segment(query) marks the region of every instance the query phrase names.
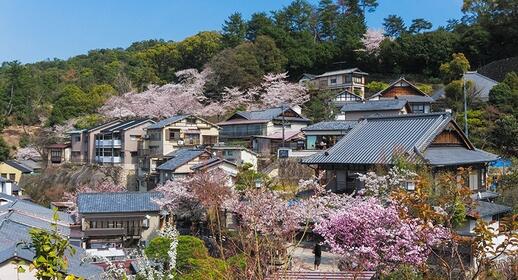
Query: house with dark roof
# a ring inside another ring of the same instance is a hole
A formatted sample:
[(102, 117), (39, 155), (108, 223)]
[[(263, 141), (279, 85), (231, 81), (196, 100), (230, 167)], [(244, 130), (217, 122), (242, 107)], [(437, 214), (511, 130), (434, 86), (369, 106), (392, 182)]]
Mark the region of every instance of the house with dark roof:
[(431, 110), (431, 103), (435, 102), (430, 96), (421, 90), (416, 86), (404, 78), (402, 77), (397, 80), (384, 89), (380, 91), (368, 98), (370, 100), (395, 99), (400, 99), (408, 101), (409, 104), (413, 113), (429, 113)]
[(168, 220), (167, 214), (161, 210), (160, 206), (157, 202), (158, 199), (162, 198), (162, 194), (158, 192), (115, 192), (113, 193), (79, 193), (77, 201), (78, 216), (81, 222), (82, 242), (84, 248), (93, 249), (107, 247), (133, 247), (152, 239), (165, 224)]
[(411, 112), (411, 108), (409, 104), (406, 100), (394, 99), (383, 99), (379, 100), (369, 100), (361, 102), (346, 102), (341, 108), (339, 113), (336, 118), (338, 120), (353, 121), (357, 121), (363, 118), (374, 116), (384, 116), (399, 115), (406, 114)]
[[(475, 224), (474, 219), (480, 218), (490, 221), (497, 221), (499, 216), (510, 211), (509, 207), (490, 202), (495, 196), (487, 192), (488, 187), (486, 183), (488, 163), (492, 162), (498, 159), (497, 155), (478, 149), (472, 144), (448, 113), (429, 113), (427, 114), (412, 114), (382, 117), (372, 117), (361, 120), (334, 146), (322, 152), (302, 159), (302, 164), (310, 165), (319, 170), (325, 171), (325, 175), (327, 186), (331, 191), (349, 193), (361, 189), (363, 184), (358, 178), (358, 174), (374, 170), (380, 166), (391, 168), (398, 159), (403, 158), (414, 164), (427, 166), (432, 178), (444, 171), (455, 171), (460, 167), (470, 170), (464, 176), (464, 183), (474, 194), (475, 203), (473, 209), (469, 210), (467, 223), (460, 227), (459, 231), (471, 232)], [(412, 182), (407, 182), (406, 187), (411, 191), (416, 185)]]
[(305, 136), (305, 149), (310, 150), (324, 150), (333, 146), (348, 132), (356, 125), (357, 121), (325, 121), (314, 124), (302, 129), (302, 131)]
[(33, 174), (33, 169), (28, 166), (27, 166), (22, 163), (15, 160), (7, 160), (4, 162), (0, 162), (0, 177), (2, 177), (13, 181), (17, 183), (19, 183), (22, 176), (23, 175)]
[(220, 135), (220, 139), (225, 142), (245, 141), (246, 144), (251, 140), (252, 136), (268, 136), (283, 130), (283, 126), (286, 131), (298, 131), (309, 124), (310, 120), (305, 117), (301, 114), (300, 107), (285, 107), (277, 107), (259, 110), (249, 111), (239, 111), (230, 116), (226, 121), (218, 123), (221, 128)]
[(362, 71), (358, 68), (351, 68), (349, 69), (345, 69), (333, 71), (329, 71), (318, 75), (305, 74), (299, 81), (299, 83), (304, 83), (310, 88), (320, 90), (334, 90), (341, 91), (345, 90), (356, 95), (364, 97), (365, 91), (365, 79), (368, 74)]
[(299, 130), (285, 130), (284, 133), (281, 131), (277, 131), (269, 135), (262, 135), (252, 136), (251, 140), (252, 144), (252, 150), (260, 155), (265, 156), (276, 154), (279, 148), (288, 148), (292, 150), (300, 150), (304, 149), (304, 138), (303, 133)]
[(312, 165), (326, 172), (329, 180), (328, 185), (332, 190), (342, 192), (350, 192), (362, 187), (355, 174), (374, 169), (375, 166), (392, 166), (395, 160), (400, 157), (404, 157), (410, 161), (428, 166), (433, 173), (445, 170), (455, 170), (459, 167), (468, 167), (473, 168), (466, 182), (473, 191), (485, 190), (487, 167), (488, 163), (498, 159), (498, 156), (475, 148), (448, 113), (430, 113), (428, 114), (411, 114), (395, 116), (366, 118), (360, 121), (335, 145), (325, 151), (303, 159), (301, 163)]
[(158, 173), (156, 167), (168, 160), (173, 152), (180, 149), (194, 149), (198, 147), (208, 147), (219, 143), (219, 126), (216, 125), (202, 118), (192, 115), (176, 115), (165, 119), (161, 120), (145, 129), (146, 133), (145, 137), (140, 141), (138, 149), (139, 161), (137, 173), (138, 189), (143, 190), (153, 189), (158, 179)]
[(229, 176), (234, 177), (236, 176), (238, 171), (237, 164), (215, 156), (207, 150), (201, 149), (180, 149), (168, 154), (168, 160), (160, 165), (156, 169), (159, 174), (159, 183), (162, 184), (169, 180), (172, 180), (188, 176), (197, 172), (208, 170), (215, 168), (219, 168), (226, 172)]
[[(52, 210), (30, 202), (19, 199), (13, 196), (2, 195), (0, 206), (0, 278), (5, 279), (34, 279), (34, 272), (28, 269), (29, 264), (33, 261), (35, 255), (33, 250), (26, 246), (31, 243), (30, 230), (35, 228), (47, 230), (51, 230), (53, 221), (54, 212)], [(68, 267), (66, 272), (87, 279), (101, 279), (102, 269), (96, 266), (82, 260), (85, 256), (85, 251), (79, 247), (80, 236), (80, 232), (74, 224), (74, 220), (71, 215), (59, 211), (57, 225), (58, 231), (63, 237), (68, 238), (76, 250), (75, 254), (67, 253)], [(17, 275), (16, 270), (16, 264), (12, 261), (19, 261), (26, 271)]]

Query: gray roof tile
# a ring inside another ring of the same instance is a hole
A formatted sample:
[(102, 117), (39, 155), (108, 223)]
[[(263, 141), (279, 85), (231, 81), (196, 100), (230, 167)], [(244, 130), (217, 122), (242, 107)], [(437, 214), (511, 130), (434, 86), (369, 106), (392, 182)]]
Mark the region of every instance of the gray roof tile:
[(162, 164), (155, 169), (159, 170), (168, 170), (173, 171), (179, 167), (183, 165), (197, 157), (206, 152), (205, 150), (195, 149), (180, 149), (168, 154), (167, 157), (172, 157), (168, 161)]
[(311, 131), (330, 130), (339, 130), (337, 131), (349, 130), (353, 128), (358, 122), (356, 121), (325, 121), (313, 124), (301, 129), (303, 131)]
[(33, 169), (17, 161), (13, 160), (6, 160), (5, 163), (19, 170), (23, 173), (32, 173), (33, 171)]
[(160, 207), (154, 200), (161, 198), (162, 194), (158, 192), (115, 192), (113, 193), (83, 193), (79, 194), (77, 200), (79, 214), (96, 213), (120, 213), (143, 212), (156, 212), (160, 211)]
[(424, 158), (432, 165), (438, 166), (441, 165), (447, 166), (448, 165), (456, 165), (461, 164), (490, 162), (498, 159), (497, 155), (480, 150), (476, 149), (474, 150), (470, 150), (463, 147), (451, 147), (448, 146), (444, 147), (429, 147), (424, 153)]
[(499, 214), (502, 214), (507, 213), (512, 211), (512, 208), (507, 206), (489, 202), (479, 200), (474, 202), (475, 204), (475, 209), (472, 209), (468, 211), (468, 216), (476, 218), (478, 216), (483, 217), (487, 217)]
[(361, 121), (350, 131), (334, 146), (324, 152), (313, 155), (303, 159), (302, 162), (308, 164), (391, 164), (393, 155), (397, 153), (405, 153), (413, 159), (421, 159), (420, 155), (433, 139), (451, 120), (451, 115), (443, 113), (431, 113), (427, 114), (412, 114), (388, 117), (378, 117), (368, 118)]
[(154, 124), (147, 127), (147, 129), (159, 129), (164, 127), (182, 120), (191, 115), (176, 115), (165, 119), (161, 120)]
[(349, 102), (343, 105), (341, 109), (342, 112), (351, 112), (372, 111), (380, 111), (401, 110), (406, 106), (407, 102), (406, 100), (390, 99), (383, 99), (381, 100), (371, 100), (363, 102)]

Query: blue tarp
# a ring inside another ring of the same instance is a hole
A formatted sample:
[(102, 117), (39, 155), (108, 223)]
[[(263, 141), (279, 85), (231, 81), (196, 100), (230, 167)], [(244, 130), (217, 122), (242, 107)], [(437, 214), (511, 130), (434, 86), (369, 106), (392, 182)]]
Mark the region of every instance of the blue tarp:
[(500, 168), (509, 167), (513, 164), (512, 163), (510, 160), (504, 159), (499, 159), (495, 161), (490, 163), (490, 166)]

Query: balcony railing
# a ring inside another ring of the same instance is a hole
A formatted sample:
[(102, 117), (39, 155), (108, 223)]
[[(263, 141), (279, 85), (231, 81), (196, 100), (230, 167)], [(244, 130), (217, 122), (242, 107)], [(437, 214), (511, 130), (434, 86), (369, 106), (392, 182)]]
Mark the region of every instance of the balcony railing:
[(105, 156), (96, 156), (95, 158), (96, 162), (101, 163), (121, 163), (121, 157)]
[(96, 236), (114, 236), (127, 235), (127, 230), (124, 228), (90, 228), (83, 231), (85, 236), (87, 237)]
[(95, 140), (95, 145), (98, 147), (120, 147), (122, 143), (121, 140), (113, 139), (111, 140)]

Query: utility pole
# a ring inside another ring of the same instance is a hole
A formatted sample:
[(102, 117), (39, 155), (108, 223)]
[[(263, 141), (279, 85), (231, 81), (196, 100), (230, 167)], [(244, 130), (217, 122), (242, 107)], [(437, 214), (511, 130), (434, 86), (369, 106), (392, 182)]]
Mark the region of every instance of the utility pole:
[(464, 132), (469, 139), (468, 128), (468, 99), (466, 95), (466, 83), (465, 74), (466, 74), (465, 72), (462, 76), (462, 92), (464, 96)]
[(285, 145), (285, 114), (284, 116), (285, 109), (285, 105), (283, 104), (281, 105), (282, 115), (282, 146), (284, 149)]

